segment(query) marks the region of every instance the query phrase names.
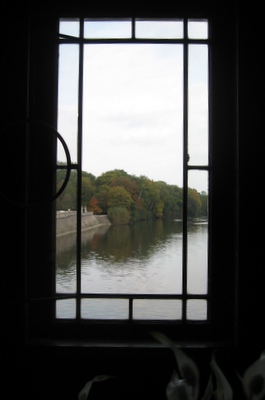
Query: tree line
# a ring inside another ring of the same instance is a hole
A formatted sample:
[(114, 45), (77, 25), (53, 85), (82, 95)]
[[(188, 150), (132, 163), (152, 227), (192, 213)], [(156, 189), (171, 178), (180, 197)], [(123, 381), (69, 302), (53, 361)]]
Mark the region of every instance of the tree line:
[[(113, 223), (132, 223), (136, 221), (151, 218), (171, 217), (178, 218), (182, 218), (182, 203), (183, 189), (175, 185), (170, 185), (162, 181), (154, 181), (145, 176), (138, 177), (134, 175), (130, 175), (123, 170), (117, 170), (108, 171), (97, 177), (90, 173), (82, 171), (82, 205), (95, 214), (106, 214)], [(188, 188), (188, 216), (191, 218), (207, 215), (207, 209), (208, 197), (205, 192), (200, 193), (195, 189)], [(77, 175), (76, 171), (72, 171), (67, 187), (57, 200), (57, 210), (76, 210), (76, 199)], [(57, 188), (60, 188), (63, 182), (65, 174), (65, 170), (57, 170)]]

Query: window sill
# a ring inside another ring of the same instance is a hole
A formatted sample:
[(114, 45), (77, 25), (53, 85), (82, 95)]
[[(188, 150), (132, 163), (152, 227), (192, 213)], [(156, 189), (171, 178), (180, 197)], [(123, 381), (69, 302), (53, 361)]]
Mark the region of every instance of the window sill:
[[(89, 341), (79, 340), (64, 340), (42, 339), (37, 340), (29, 340), (26, 344), (26, 346), (31, 347), (52, 347), (71, 348), (104, 349), (165, 349), (165, 346), (153, 340), (147, 341), (107, 341), (93, 340)], [(222, 348), (231, 349), (235, 348), (235, 343), (227, 341), (175, 341), (176, 345), (181, 348), (200, 349), (213, 349)]]

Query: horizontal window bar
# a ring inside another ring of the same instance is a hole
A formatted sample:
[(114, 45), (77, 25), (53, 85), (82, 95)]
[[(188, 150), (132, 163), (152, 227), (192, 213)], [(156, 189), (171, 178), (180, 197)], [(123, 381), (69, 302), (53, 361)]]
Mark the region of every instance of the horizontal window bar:
[[(65, 35), (61, 35), (58, 40), (59, 44), (74, 44), (72, 43), (79, 44), (81, 43), (86, 44), (102, 44), (129, 43), (136, 43), (141, 44), (139, 43), (161, 44), (174, 43), (203, 44), (209, 44), (211, 40), (207, 39), (189, 39), (185, 38), (181, 39), (158, 39), (134, 38), (130, 38), (114, 39), (116, 38), (108, 39), (86, 39), (76, 38), (69, 36)], [(64, 39), (60, 39), (61, 36), (66, 38)]]
[(205, 170), (207, 171), (211, 168), (207, 165), (187, 165), (187, 170)]
[(187, 295), (181, 294), (150, 294), (83, 294), (79, 296), (81, 297), (79, 298), (116, 298), (137, 299), (181, 299), (188, 298), (192, 299), (201, 298), (205, 299), (209, 297), (208, 296), (207, 294), (194, 294), (196, 295), (191, 294)]
[(169, 299), (167, 300), (174, 299), (208, 299), (210, 295), (206, 294), (194, 294), (182, 295), (184, 294), (176, 295), (160, 294), (158, 295), (150, 294), (144, 295), (146, 294), (135, 294), (137, 295), (129, 294), (83, 294), (79, 296), (73, 292), (72, 294), (66, 293), (60, 293), (56, 295), (44, 298), (32, 298), (26, 302), (51, 301), (63, 299), (73, 299), (98, 298), (107, 299), (105, 298), (113, 299), (117, 298), (118, 299), (133, 299), (131, 300), (138, 299)]
[(78, 169), (78, 164), (70, 164), (70, 166), (66, 165), (67, 164), (63, 164), (61, 165), (56, 165), (56, 169), (69, 169), (67, 168), (71, 169), (76, 170)]

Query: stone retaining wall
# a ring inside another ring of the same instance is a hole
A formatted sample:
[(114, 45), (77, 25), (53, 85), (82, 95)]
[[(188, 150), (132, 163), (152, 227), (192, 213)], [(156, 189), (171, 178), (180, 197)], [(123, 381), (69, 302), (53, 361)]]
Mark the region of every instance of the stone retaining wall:
[[(56, 237), (66, 235), (70, 233), (76, 232), (76, 212), (70, 212), (61, 213), (57, 213), (56, 226)], [(82, 231), (90, 230), (101, 225), (110, 225), (107, 215), (95, 215), (91, 212), (87, 212), (82, 214), (82, 221), (81, 219), (82, 227)]]

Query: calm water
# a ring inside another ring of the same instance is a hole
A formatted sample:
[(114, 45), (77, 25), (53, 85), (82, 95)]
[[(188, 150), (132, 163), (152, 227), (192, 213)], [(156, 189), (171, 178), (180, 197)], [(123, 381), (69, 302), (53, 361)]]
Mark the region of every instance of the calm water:
[[(182, 222), (178, 220), (150, 220), (138, 222), (132, 226), (105, 226), (82, 233), (81, 293), (157, 294), (182, 294)], [(188, 294), (207, 294), (207, 222), (201, 219), (189, 222), (188, 239)], [(76, 289), (76, 268), (75, 235), (68, 235), (58, 239), (56, 288), (58, 293), (74, 293)], [(83, 300), (81, 309), (83, 318), (128, 318), (128, 300), (124, 299), (113, 300), (91, 299)], [(181, 318), (181, 300), (134, 300), (134, 318), (149, 318)], [(205, 300), (188, 300), (188, 317), (192, 319), (205, 319), (207, 306)], [(57, 317), (75, 318), (75, 305), (74, 300), (57, 301)]]

